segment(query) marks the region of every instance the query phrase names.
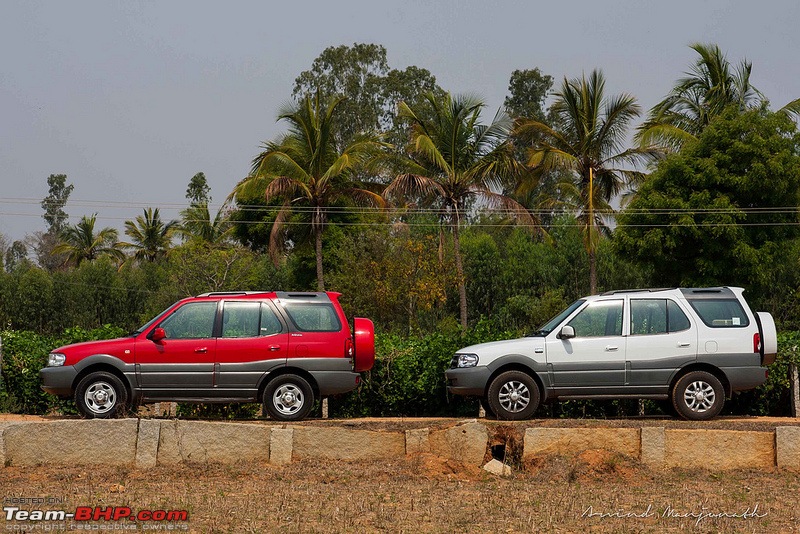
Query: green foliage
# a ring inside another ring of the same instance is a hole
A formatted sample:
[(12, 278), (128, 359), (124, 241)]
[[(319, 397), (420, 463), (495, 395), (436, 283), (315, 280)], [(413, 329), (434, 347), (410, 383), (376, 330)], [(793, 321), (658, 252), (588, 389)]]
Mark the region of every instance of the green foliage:
[(780, 208), (797, 205), (800, 200), (800, 136), (795, 125), (783, 115), (760, 109), (744, 113), (730, 109), (705, 129), (699, 138), (662, 162), (643, 185), (618, 220), (619, 225), (614, 236), (619, 254), (649, 267), (660, 284), (677, 286), (738, 285), (753, 289), (756, 297), (771, 299), (776, 291), (786, 293), (786, 287), (797, 287), (796, 266), (784, 270), (783, 265), (797, 265), (797, 247), (793, 242), (799, 235), (797, 211)]
[(47, 365), (47, 358), (50, 351), (58, 347), (73, 343), (119, 337), (125, 333), (122, 329), (108, 325), (89, 330), (77, 327), (67, 329), (59, 336), (45, 336), (29, 331), (21, 331), (5, 330), (0, 332), (2, 343), (2, 384), (0, 384), (0, 410), (18, 413), (37, 414), (45, 414), (53, 412), (64, 413), (76, 413), (74, 405), (71, 401), (59, 399), (42, 391), (39, 370)]
[(372, 370), (368, 373), (357, 391), (348, 395), (331, 399), (330, 404), (331, 415), (338, 417), (371, 416), (456, 416), (473, 415), (477, 413), (477, 404), (476, 400), (447, 396), (444, 374), (455, 351), (471, 344), (513, 337), (510, 332), (499, 331), (490, 321), (482, 320), (471, 330), (462, 336), (459, 332), (430, 334), (425, 336), (406, 338), (394, 335), (376, 335), (376, 362)]
[(48, 232), (54, 234), (60, 233), (64, 228), (68, 219), (68, 215), (63, 209), (67, 202), (70, 195), (74, 188), (73, 184), (66, 185), (67, 176), (63, 174), (51, 175), (46, 179), (49, 187), (49, 195), (42, 200), (41, 206), (45, 213), (42, 216), (48, 224)]

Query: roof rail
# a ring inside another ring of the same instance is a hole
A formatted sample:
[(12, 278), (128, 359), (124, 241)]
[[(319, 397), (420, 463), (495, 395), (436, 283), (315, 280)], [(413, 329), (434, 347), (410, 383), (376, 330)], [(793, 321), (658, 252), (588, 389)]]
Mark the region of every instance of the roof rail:
[(673, 287), (665, 287), (663, 288), (650, 288), (638, 289), (616, 290), (610, 291), (602, 293), (601, 296), (620, 294), (632, 293), (645, 292), (656, 292), (677, 289)]
[(228, 292), (207, 292), (196, 296), (199, 297), (226, 296), (232, 296), (253, 295), (267, 293), (270, 291), (230, 291)]

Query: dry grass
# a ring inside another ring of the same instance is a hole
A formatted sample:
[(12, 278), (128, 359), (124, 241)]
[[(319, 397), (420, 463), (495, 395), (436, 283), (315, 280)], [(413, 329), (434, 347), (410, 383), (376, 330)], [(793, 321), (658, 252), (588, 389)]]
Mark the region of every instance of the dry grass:
[[(151, 470), (86, 467), (0, 468), (0, 497), (56, 497), (65, 502), (49, 508), (70, 510), (77, 506), (129, 506), (137, 510), (146, 509), (189, 510), (188, 528), (193, 532), (454, 532), (664, 532), (800, 532), (800, 476), (782, 472), (649, 471), (630, 459), (603, 451), (587, 451), (576, 459), (550, 458), (520, 462), (512, 477), (502, 478), (430, 455), (421, 455), (392, 462), (359, 462), (303, 461), (280, 468), (262, 464), (161, 466)], [(666, 506), (679, 513), (741, 513), (757, 505), (762, 518), (707, 518), (696, 524), (696, 518), (662, 517)], [(644, 514), (651, 505), (651, 517), (584, 517), (589, 507), (595, 513)]]

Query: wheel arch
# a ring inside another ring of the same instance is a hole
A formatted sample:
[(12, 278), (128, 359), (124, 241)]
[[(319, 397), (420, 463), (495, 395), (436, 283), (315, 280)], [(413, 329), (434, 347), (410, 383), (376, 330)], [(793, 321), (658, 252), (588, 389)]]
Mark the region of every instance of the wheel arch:
[(292, 374), (300, 376), (306, 380), (311, 387), (314, 394), (315, 400), (320, 399), (320, 392), (318, 384), (310, 372), (296, 367), (286, 366), (288, 367), (281, 367), (264, 375), (262, 378), (258, 388), (257, 398), (260, 403), (263, 398), (264, 392), (269, 382), (280, 375)]
[(669, 388), (669, 392), (671, 395), (676, 384), (682, 377), (691, 372), (698, 371), (702, 371), (707, 372), (715, 376), (721, 382), (726, 398), (730, 398), (732, 394), (731, 386), (730, 382), (725, 374), (720, 368), (708, 363), (696, 362), (683, 367), (675, 373), (670, 382)]
[(134, 396), (135, 389), (122, 370), (110, 363), (105, 361), (100, 362), (90, 363), (80, 370), (73, 381), (72, 386), (73, 393), (77, 390), (77, 386), (85, 377), (95, 372), (108, 372), (116, 376), (127, 390), (129, 404), (135, 401)]
[(488, 393), (488, 389), (495, 378), (501, 374), (508, 371), (520, 371), (530, 376), (534, 381), (539, 389), (540, 398), (543, 402), (546, 398), (546, 391), (543, 382), (536, 371), (535, 371), (529, 366), (519, 361), (510, 361), (502, 364), (493, 370), (485, 384), (483, 396), (485, 397)]

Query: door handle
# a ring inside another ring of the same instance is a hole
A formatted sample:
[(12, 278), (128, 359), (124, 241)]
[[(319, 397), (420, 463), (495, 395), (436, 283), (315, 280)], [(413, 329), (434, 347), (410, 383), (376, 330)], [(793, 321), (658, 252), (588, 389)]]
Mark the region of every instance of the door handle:
[(197, 348), (193, 351), (196, 353), (206, 353), (208, 352), (208, 348), (207, 347), (203, 347), (201, 348)]
[(613, 346), (609, 345), (605, 347), (605, 351), (611, 352), (619, 350), (617, 346)]
[(271, 345), (269, 348), (269, 350), (273, 352), (278, 351), (281, 349), (281, 346), (277, 345)]
[(678, 347), (681, 348), (687, 348), (691, 346), (691, 343), (678, 343)]

